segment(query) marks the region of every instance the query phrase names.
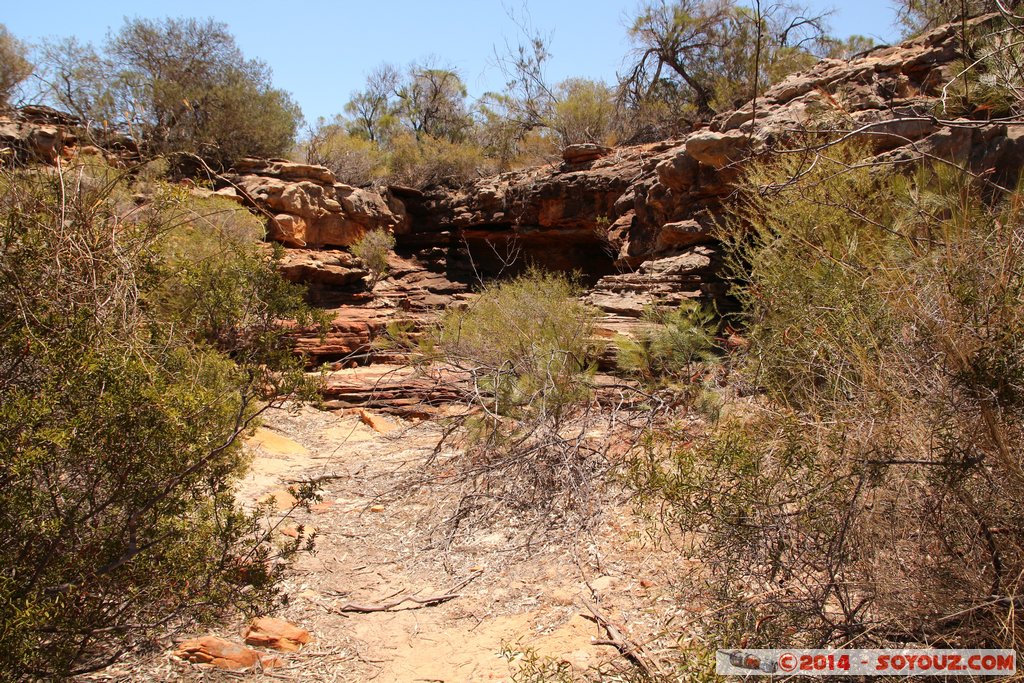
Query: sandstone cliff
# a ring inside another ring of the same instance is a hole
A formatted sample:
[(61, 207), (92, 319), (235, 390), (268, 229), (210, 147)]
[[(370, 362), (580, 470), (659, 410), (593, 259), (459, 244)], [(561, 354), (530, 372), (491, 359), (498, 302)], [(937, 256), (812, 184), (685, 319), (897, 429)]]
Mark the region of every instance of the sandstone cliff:
[[(553, 268), (581, 271), (592, 288), (590, 300), (609, 314), (637, 317), (649, 303), (673, 304), (685, 298), (707, 297), (727, 306), (725, 286), (718, 274), (722, 261), (712, 232), (746, 158), (777, 152), (799, 134), (811, 132), (824, 140), (853, 130), (888, 160), (899, 162), (929, 156), (945, 158), (991, 174), (994, 181), (1008, 185), (1016, 181), (1022, 158), (1022, 126), (968, 118), (945, 119), (938, 97), (958, 70), (957, 27), (947, 26), (897, 46), (876, 48), (850, 61), (824, 60), (808, 71), (791, 76), (739, 109), (719, 116), (706, 127), (677, 140), (613, 149), (586, 144), (565, 149), (564, 162), (476, 180), (457, 190), (391, 187), (381, 192), (338, 184), (327, 169), (283, 162), (246, 160), (224, 179), (239, 188), (267, 214), (270, 237), (294, 247), (345, 247), (367, 229), (384, 228), (396, 233), (400, 266), (381, 294), (398, 296), (404, 308), (420, 309), (444, 305), (480, 277), (493, 276), (530, 262)], [(307, 269), (302, 277), (317, 287), (342, 285), (336, 274)]]
[[(848, 61), (826, 60), (785, 80), (737, 110), (722, 115), (680, 139), (612, 149), (590, 144), (566, 148), (562, 162), (480, 179), (458, 189), (358, 188), (340, 183), (327, 168), (281, 160), (244, 159), (217, 180), (218, 194), (235, 197), (266, 217), (269, 238), (288, 247), (281, 267), (288, 278), (308, 284), (314, 302), (334, 312), (334, 325), (325, 343), (298, 331), (300, 346), (315, 361), (366, 360), (370, 339), (392, 320), (416, 321), (468, 295), (477, 280), (510, 272), (529, 263), (582, 273), (592, 303), (607, 313), (606, 334), (628, 328), (648, 304), (670, 305), (698, 296), (728, 307), (727, 286), (721, 275), (722, 257), (713, 233), (745, 162), (752, 157), (775, 154), (798, 139), (808, 145), (854, 134), (866, 141), (878, 159), (902, 164), (930, 156), (964, 165), (1006, 187), (1015, 183), (1024, 159), (1024, 125), (986, 120), (982, 110), (955, 119), (942, 107), (942, 89), (960, 70), (957, 27), (947, 26), (899, 45), (879, 47)], [(57, 112), (38, 108), (0, 119), (0, 144), (11, 158), (52, 163), (88, 150), (78, 148), (73, 122)], [(366, 270), (345, 248), (373, 228), (392, 231), (398, 240), (389, 276), (369, 291)]]

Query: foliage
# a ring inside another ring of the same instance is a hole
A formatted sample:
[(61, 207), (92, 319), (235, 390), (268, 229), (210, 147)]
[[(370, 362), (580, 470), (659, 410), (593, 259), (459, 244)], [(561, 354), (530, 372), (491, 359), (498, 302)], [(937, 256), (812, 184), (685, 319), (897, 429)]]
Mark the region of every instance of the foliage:
[(120, 92), (116, 85), (111, 66), (96, 50), (91, 44), (83, 44), (73, 37), (61, 40), (47, 39), (39, 47), (40, 78), (42, 85), (42, 97), (56, 106), (70, 112), (83, 121), (85, 130), (93, 132), (102, 138), (114, 132), (122, 116), (119, 111), (125, 103), (119, 101)]
[(544, 123), (556, 133), (562, 146), (589, 142), (605, 144), (614, 142), (612, 135), (616, 122), (616, 107), (614, 91), (602, 82), (583, 79), (569, 79), (559, 84), (556, 93), (556, 98), (550, 118)]
[(1024, 56), (1020, 39), (1024, 26), (1024, 20), (1018, 17), (1004, 16), (993, 20), (966, 23), (958, 26), (957, 39), (964, 57), (956, 66), (957, 74), (944, 88), (941, 98), (934, 109), (942, 116), (963, 115), (972, 118), (1016, 117), (1024, 111), (1024, 99), (1021, 89), (1024, 84), (1024, 73), (1021, 60)]
[(362, 261), (370, 271), (372, 280), (371, 288), (388, 272), (388, 257), (393, 250), (396, 242), (393, 234), (385, 230), (378, 229), (367, 232), (351, 246), (352, 253)]
[(352, 127), (339, 117), (331, 123), (321, 119), (310, 133), (305, 143), (305, 156), (307, 163), (325, 166), (332, 171), (340, 182), (356, 186), (367, 186), (386, 176), (386, 154), (375, 142), (373, 138), (350, 132)]
[(466, 88), (459, 75), (454, 69), (437, 67), (429, 64), (422, 66), (413, 64), (409, 71), (408, 78), (400, 84), (395, 92), (398, 116), (407, 129), (411, 131), (419, 141), (426, 137), (453, 143), (461, 142), (472, 123), (465, 105), (467, 94)]
[(42, 53), (43, 80), (48, 84), (47, 94), (53, 102), (104, 128), (126, 131), (138, 140), (150, 156), (179, 152), (196, 154), (219, 168), (242, 156), (279, 156), (291, 147), (302, 114), (287, 93), (272, 87), (269, 68), (259, 60), (245, 59), (224, 23), (191, 19), (128, 19), (118, 32), (110, 35), (102, 53), (73, 39), (47, 44)]
[(635, 45), (629, 66), (621, 82), (622, 99), (629, 109), (640, 109), (649, 101), (669, 102), (681, 120), (703, 119), (753, 97), (756, 92), (794, 71), (814, 63), (825, 50), (826, 29), (823, 17), (814, 15), (799, 7), (781, 2), (749, 8), (730, 0), (653, 0), (642, 5), (630, 27), (630, 37)]
[[(420, 483), (459, 485), (447, 489), (455, 499), (437, 496), (439, 526), (451, 541), (459, 528), (487, 520), (500, 512), (506, 523), (515, 520), (520, 526), (589, 523), (595, 514), (593, 492), (605, 467), (610, 443), (595, 436), (601, 416), (592, 411), (592, 333), (595, 313), (578, 300), (578, 285), (566, 276), (532, 269), (515, 279), (484, 285), (479, 294), (464, 307), (448, 309), (438, 328), (413, 339), (399, 331), (392, 342), (415, 342), (414, 354), (423, 364), (441, 368), (448, 388), (465, 410), (451, 413), (451, 425), (436, 452), (438, 459), (429, 465)], [(455, 456), (440, 457), (450, 441), (460, 440)]]
[(572, 666), (567, 661), (543, 656), (533, 648), (517, 643), (515, 644), (502, 644), (501, 655), (509, 664), (512, 669), (511, 678), (512, 683), (573, 683)]
[(710, 631), (725, 623), (739, 624), (756, 646), (941, 642), (963, 646), (1020, 647), (1019, 601), (1024, 566), (1023, 497), (1024, 339), (1024, 202), (1016, 192), (987, 205), (973, 179), (943, 166), (904, 177), (889, 169), (856, 164), (866, 151), (850, 146), (832, 148), (816, 158), (790, 154), (751, 169), (733, 230), (732, 252), (750, 341), (746, 375), (762, 396), (725, 405), (721, 425), (706, 436), (653, 439), (646, 458), (637, 460), (634, 481), (658, 501), (668, 501), (668, 516), (687, 535), (706, 572), (698, 589)]
[[(895, 5), (899, 20), (908, 34), (912, 35), (921, 33), (941, 25), (986, 13), (999, 11), (999, 0), (896, 0)], [(1020, 6), (1019, 0), (1003, 0), (1002, 5), (1012, 13)]]
[(445, 184), (457, 185), (486, 174), (491, 167), (490, 162), (485, 157), (482, 148), (470, 141), (455, 142), (427, 137), (419, 140), (412, 134), (401, 134), (392, 138), (388, 158), (389, 181), (419, 187)]
[(337, 117), (330, 123), (321, 121), (311, 133), (306, 146), (307, 161), (328, 166), (342, 179), (355, 185), (365, 185), (380, 181), (419, 187), (464, 182), (493, 167), (476, 138), (476, 128), (468, 105), (466, 88), (457, 70), (428, 63), (424, 64), (413, 63), (403, 72), (385, 63), (370, 73), (364, 90), (352, 94), (344, 109), (349, 118)]
[(34, 67), (28, 58), (28, 47), (12, 35), (4, 25), (0, 23), (0, 105), (7, 104), (18, 85), (32, 74)]
[(650, 330), (640, 331), (634, 339), (623, 336), (616, 338), (616, 361), (621, 370), (638, 375), (646, 381), (680, 381), (692, 376), (695, 364), (714, 361), (715, 335), (718, 325), (715, 314), (709, 309), (696, 302), (685, 302), (673, 311), (649, 306), (644, 313), (644, 320), (653, 326)]
[[(117, 175), (82, 168), (57, 176), (5, 173), (0, 181), (0, 480), (0, 678), (56, 678), (101, 666), (156, 631), (207, 618), (222, 608), (265, 609), (275, 599), (277, 578), (300, 544), (275, 545), (264, 522), (265, 508), (246, 513), (235, 502), (230, 488), (245, 467), (239, 437), (254, 427), (261, 411), (289, 396), (305, 395), (313, 388), (272, 322), (284, 317), (310, 318), (297, 288), (283, 281), (250, 239), (257, 234), (253, 219), (236, 207), (194, 202), (180, 190), (170, 190), (150, 204), (137, 207)], [(300, 500), (310, 500), (313, 490), (296, 491)]]
[(352, 135), (364, 138), (372, 143), (380, 144), (386, 141), (391, 131), (397, 124), (397, 106), (393, 100), (401, 77), (397, 69), (390, 65), (384, 64), (372, 71), (367, 77), (365, 90), (353, 94), (345, 106), (345, 113), (350, 116), (349, 131)]
[(584, 377), (588, 374), (593, 315), (584, 305), (574, 300), (579, 286), (562, 275), (533, 270), (510, 281), (486, 286), (467, 308), (448, 310), (442, 322), (440, 343), (452, 358), (472, 369), (487, 396), (487, 409), (496, 416), (554, 415), (587, 394)]

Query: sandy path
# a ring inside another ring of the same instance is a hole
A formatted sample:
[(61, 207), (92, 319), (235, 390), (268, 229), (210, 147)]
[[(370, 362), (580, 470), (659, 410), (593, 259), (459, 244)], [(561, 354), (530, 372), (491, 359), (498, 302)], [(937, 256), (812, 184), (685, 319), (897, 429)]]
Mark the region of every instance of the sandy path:
[[(267, 673), (226, 674), (183, 663), (163, 653), (150, 659), (147, 675), (151, 680), (219, 680), (384, 681), (390, 682), (441, 681), (456, 683), (509, 680), (528, 652), (582, 680), (597, 668), (621, 667), (623, 661), (614, 647), (593, 643), (608, 636), (586, 615), (588, 602), (625, 627), (637, 640), (649, 640), (671, 614), (670, 592), (673, 575), (670, 555), (652, 550), (641, 542), (642, 527), (625, 506), (607, 511), (596, 532), (535, 546), (531, 552), (509, 547), (516, 542), (504, 528), (478, 529), (443, 552), (438, 547), (431, 490), (404, 495), (394, 489), (433, 450), (440, 433), (431, 423), (394, 423), (397, 428), (383, 435), (362, 423), (357, 415), (343, 415), (304, 408), (294, 414), (275, 410), (245, 447), (254, 454), (251, 472), (241, 485), (240, 495), (250, 502), (273, 494), (284, 504), (288, 482), (323, 476), (322, 503), (294, 515), (294, 522), (317, 529), (316, 553), (302, 556), (284, 587), (289, 603), (278, 615), (312, 631), (315, 641), (298, 653), (284, 655), (285, 666)], [(345, 603), (376, 604), (402, 596), (424, 597), (444, 594), (459, 586), (457, 597), (432, 607), (409, 603), (385, 612), (359, 613), (338, 611)], [(212, 631), (237, 640), (239, 623)], [(107, 673), (116, 680), (116, 667)]]

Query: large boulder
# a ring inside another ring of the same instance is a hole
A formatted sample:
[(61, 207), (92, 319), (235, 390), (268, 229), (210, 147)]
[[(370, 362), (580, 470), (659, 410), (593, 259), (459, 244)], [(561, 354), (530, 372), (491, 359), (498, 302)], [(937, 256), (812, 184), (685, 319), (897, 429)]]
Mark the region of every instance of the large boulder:
[(266, 647), (280, 651), (293, 652), (300, 650), (302, 646), (310, 642), (311, 636), (308, 630), (296, 626), (285, 620), (273, 617), (264, 616), (252, 620), (245, 630), (243, 636), (247, 644), (262, 647)]
[(375, 191), (353, 187), (337, 182), (332, 172), (324, 167), (275, 159), (270, 160), (244, 159), (234, 165), (234, 169), (221, 177), (220, 184), (233, 188), (253, 206), (267, 215), (268, 234), (271, 239), (291, 247), (351, 246), (368, 231), (380, 229), (391, 231), (401, 230), (405, 223), (404, 206), (395, 198), (386, 198)]
[(279, 657), (260, 653), (252, 649), (217, 636), (208, 635), (197, 638), (186, 640), (179, 644), (178, 649), (173, 653), (176, 657), (192, 663), (202, 664), (217, 668), (230, 670), (255, 668), (258, 664), (265, 669), (280, 666), (284, 663)]

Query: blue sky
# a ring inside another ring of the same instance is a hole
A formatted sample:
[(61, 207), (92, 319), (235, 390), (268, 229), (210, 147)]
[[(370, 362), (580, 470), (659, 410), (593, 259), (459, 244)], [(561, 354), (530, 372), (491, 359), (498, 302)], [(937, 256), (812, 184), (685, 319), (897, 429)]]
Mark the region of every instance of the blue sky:
[[(384, 61), (402, 65), (431, 56), (460, 70), (472, 96), (503, 86), (503, 76), (494, 63), (494, 50), (503, 51), (506, 40), (515, 45), (519, 32), (505, 8), (521, 13), (522, 0), (389, 0), (287, 1), (279, 0), (215, 1), (177, 0), (173, 3), (145, 0), (92, 2), (49, 0), (42, 6), (22, 0), (0, 0), (0, 19), (17, 37), (30, 42), (49, 36), (75, 36), (84, 41), (101, 43), (109, 27), (118, 28), (126, 16), (155, 17), (174, 16), (212, 17), (227, 23), (246, 56), (262, 58), (273, 69), (275, 85), (293, 93), (309, 121), (340, 112), (351, 91), (359, 89), (367, 72)], [(551, 36), (552, 63), (547, 75), (553, 83), (571, 75), (612, 81), (629, 47), (625, 33), (627, 18), (637, 5), (636, 0), (535, 0), (528, 5), (532, 25)], [(814, 0), (805, 3), (818, 10), (834, 9), (831, 24), (836, 35), (865, 34), (887, 43), (897, 38), (890, 0), (832, 1)]]

